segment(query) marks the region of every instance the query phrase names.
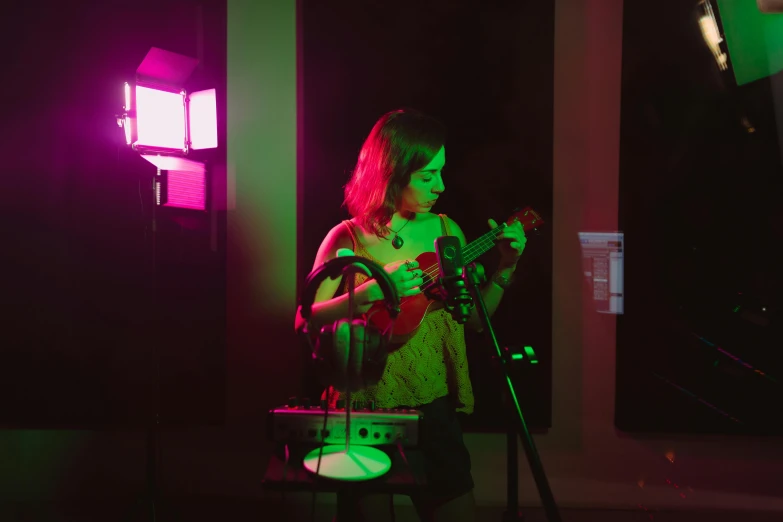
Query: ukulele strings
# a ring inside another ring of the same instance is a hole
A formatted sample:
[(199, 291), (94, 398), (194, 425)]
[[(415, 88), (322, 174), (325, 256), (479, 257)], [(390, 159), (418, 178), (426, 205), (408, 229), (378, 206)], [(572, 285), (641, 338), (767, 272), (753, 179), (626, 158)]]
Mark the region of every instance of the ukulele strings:
[[(494, 243), (495, 237), (507, 226), (506, 222), (501, 225), (493, 229), (480, 238), (465, 247), (462, 254), (467, 258), (473, 258), (474, 254), (478, 253), (476, 257), (490, 248)], [(440, 267), (436, 264), (423, 271), (423, 275), (429, 276), (430, 281), (422, 286), (422, 290), (426, 290), (436, 282), (435, 275), (439, 273)]]

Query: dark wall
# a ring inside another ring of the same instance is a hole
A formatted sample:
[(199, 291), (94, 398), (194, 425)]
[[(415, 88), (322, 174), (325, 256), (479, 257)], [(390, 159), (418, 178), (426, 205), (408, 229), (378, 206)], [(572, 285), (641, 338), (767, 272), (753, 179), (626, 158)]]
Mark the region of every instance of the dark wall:
[(617, 373), (617, 426), (632, 431), (780, 433), (783, 425), (767, 408), (783, 399), (780, 383), (783, 361), (780, 355), (781, 315), (780, 242), (783, 234), (779, 196), (783, 181), (775, 112), (774, 87), (781, 79), (766, 78), (737, 88), (731, 70), (720, 72), (702, 37), (697, 22), (699, 13), (690, 2), (669, 1), (653, 12), (641, 5), (626, 3), (624, 26), (621, 164), (621, 222), (626, 235), (626, 315), (618, 322)]
[[(397, 2), (393, 3), (348, 1), (335, 4), (302, 1), (302, 56), (303, 118), (303, 234), (299, 268), (301, 280), (311, 270), (316, 251), (326, 232), (347, 215), (342, 205), (342, 189), (355, 163), (360, 146), (377, 118), (389, 110), (411, 106), (440, 118), (450, 130), (447, 144), (446, 191), (435, 211), (448, 214), (460, 224), (470, 241), (487, 231), (486, 219), (506, 220), (515, 207), (530, 205), (551, 221), (552, 197), (552, 129), (554, 8), (552, 2)], [(518, 271), (519, 280), (506, 296), (493, 321), (501, 343), (513, 345), (533, 344), (543, 362), (524, 382), (522, 395), (537, 398), (527, 409), (535, 426), (549, 425), (551, 390), (551, 243), (547, 232), (531, 239)], [(476, 414), (468, 421), (471, 429), (497, 429), (501, 424), (497, 380), (488, 365), (488, 348), (482, 336), (469, 337), (469, 355), (477, 402)], [(480, 260), (490, 272), (496, 262), (493, 251)]]
[[(3, 14), (2, 42), (8, 59), (4, 62), (2, 147), (3, 281), (3, 326), (0, 362), (0, 424), (14, 426), (102, 426), (146, 423), (156, 409), (171, 422), (212, 422), (221, 419), (224, 315), (223, 251), (211, 249), (207, 214), (177, 214), (158, 209), (157, 234), (153, 235), (151, 181), (156, 169), (127, 147), (114, 115), (122, 112), (122, 83), (134, 80), (135, 70), (153, 45), (202, 60), (185, 87), (190, 90), (215, 86), (225, 106), (225, 6), (217, 2), (163, 2), (86, 2), (41, 6), (31, 3), (17, 3)], [(192, 156), (214, 164), (226, 163), (223, 145), (219, 149)], [(225, 143), (225, 125), (221, 114), (220, 144)], [(153, 238), (158, 246), (153, 257)]]

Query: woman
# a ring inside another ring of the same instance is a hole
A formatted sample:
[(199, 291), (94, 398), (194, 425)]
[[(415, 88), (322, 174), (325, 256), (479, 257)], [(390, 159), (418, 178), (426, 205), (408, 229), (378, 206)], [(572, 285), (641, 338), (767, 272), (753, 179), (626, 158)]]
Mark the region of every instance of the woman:
[[(378, 120), (361, 148), (356, 167), (345, 189), (345, 204), (352, 218), (336, 225), (325, 237), (316, 256), (314, 268), (336, 257), (338, 249), (351, 249), (357, 255), (378, 263), (388, 272), (402, 298), (420, 293), (424, 274), (415, 259), (422, 252), (434, 252), (434, 239), (444, 235), (455, 235), (465, 245), (465, 236), (456, 222), (446, 216), (432, 213), (432, 209), (445, 189), (443, 174), (445, 163), (445, 128), (433, 118), (412, 110), (398, 110), (387, 113)], [(470, 461), (455, 412), (472, 413), (474, 402), (467, 361), (463, 326), (454, 321), (448, 311), (441, 307), (428, 313), (411, 339), (390, 353), (383, 376), (377, 384), (353, 394), (352, 399), (362, 403), (372, 399), (379, 408), (408, 407), (424, 411), (424, 436), (419, 442), (429, 486), (427, 497), (412, 499), (423, 520), (473, 521), (475, 508)], [(498, 269), (481, 291), (490, 315), (494, 312), (511, 280), (526, 240), (521, 224), (515, 223), (496, 236), (501, 258)], [(345, 281), (326, 279), (317, 291), (309, 331), (318, 331), (323, 326), (349, 316)], [(356, 314), (362, 314), (383, 297), (378, 284), (357, 274), (354, 303)], [(365, 498), (361, 504), (365, 520), (391, 520), (389, 496), (385, 498)], [(474, 309), (467, 326), (477, 329), (482, 327)], [(301, 330), (305, 324), (298, 312), (296, 326)], [(488, 221), (490, 228), (498, 225), (492, 220)]]

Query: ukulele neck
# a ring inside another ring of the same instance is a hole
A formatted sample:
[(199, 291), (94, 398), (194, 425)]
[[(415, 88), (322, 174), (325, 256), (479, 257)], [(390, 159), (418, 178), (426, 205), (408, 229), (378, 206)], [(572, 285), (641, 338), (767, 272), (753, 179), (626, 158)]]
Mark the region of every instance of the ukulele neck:
[(508, 226), (507, 223), (502, 223), (497, 227), (489, 231), (463, 248), (462, 251), (463, 264), (466, 265), (470, 264), (494, 246), (496, 237)]

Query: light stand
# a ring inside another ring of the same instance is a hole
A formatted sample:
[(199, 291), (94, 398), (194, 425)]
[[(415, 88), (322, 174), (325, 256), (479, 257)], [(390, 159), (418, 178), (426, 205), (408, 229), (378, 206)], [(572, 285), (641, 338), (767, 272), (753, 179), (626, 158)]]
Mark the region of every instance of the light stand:
[[(158, 168), (152, 182), (151, 239), (151, 309), (155, 326), (162, 326), (157, 253), (157, 205), (162, 204), (173, 207), (206, 210), (206, 181), (204, 164), (183, 158), (192, 150), (217, 148), (217, 106), (215, 88), (189, 93), (183, 87), (200, 62), (196, 59), (152, 46), (136, 70), (135, 82), (124, 84), (124, 114), (116, 116), (117, 122), (124, 130), (126, 144)], [(146, 443), (146, 466), (145, 491), (134, 506), (148, 505), (150, 520), (156, 522), (158, 505), (157, 470), (158, 448), (160, 429), (162, 382), (160, 348), (162, 341), (156, 340), (154, 345), (155, 383), (153, 417), (148, 420)], [(160, 201), (158, 185), (162, 169), (166, 171), (167, 201)], [(171, 182), (175, 173), (179, 183)], [(129, 519), (135, 513), (132, 507)]]
[[(155, 382), (154, 407), (151, 423), (146, 430), (145, 455), (145, 482), (144, 491), (131, 509), (127, 520), (132, 520), (136, 509), (149, 512), (149, 522), (156, 522), (159, 505), (157, 482), (157, 465), (160, 430), (161, 378), (160, 355), (158, 344), (154, 344)], [(151, 272), (150, 276), (151, 286), (151, 306), (155, 325), (160, 324), (160, 311), (158, 303), (157, 237), (157, 185), (157, 176), (152, 179), (151, 188), (153, 197), (151, 213), (151, 235), (150, 239), (151, 249)]]
[[(306, 455), (303, 461), (304, 467), (313, 474), (327, 478), (344, 481), (362, 481), (377, 478), (387, 473), (391, 467), (391, 461), (388, 455), (381, 450), (370, 446), (351, 447), (350, 443), (351, 429), (351, 389), (348, 385), (346, 393), (346, 424), (345, 445), (326, 445), (313, 450)], [(349, 265), (343, 269), (343, 275), (348, 284), (348, 303), (350, 314), (350, 321), (353, 322), (355, 312), (354, 303), (355, 279), (352, 272), (357, 269)], [(354, 329), (351, 325), (346, 360), (351, 361), (351, 351), (354, 344)]]
[(506, 385), (504, 389), (505, 403), (509, 411), (509, 428), (507, 434), (507, 509), (503, 517), (503, 522), (514, 522), (522, 520), (518, 504), (518, 469), (516, 435), (520, 438), (548, 520), (552, 522), (560, 522), (561, 518), (547, 479), (538, 453), (522, 412), (509, 371), (511, 360), (509, 350), (501, 350), (489, 317), (486, 306), (480, 291), (480, 285), (486, 280), (483, 269), (477, 262), (465, 266), (462, 277), (468, 286), (481, 321), (495, 349), (493, 360), (502, 372)]

